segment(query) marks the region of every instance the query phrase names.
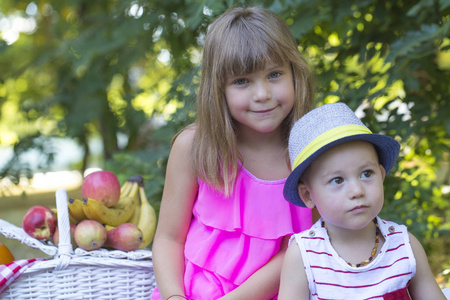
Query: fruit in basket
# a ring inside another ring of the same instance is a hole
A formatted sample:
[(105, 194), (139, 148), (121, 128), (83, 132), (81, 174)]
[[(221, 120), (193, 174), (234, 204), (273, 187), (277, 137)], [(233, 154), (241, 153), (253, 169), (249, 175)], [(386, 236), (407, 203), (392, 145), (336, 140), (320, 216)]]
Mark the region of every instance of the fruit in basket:
[(130, 251), (138, 250), (142, 243), (143, 237), (142, 232), (135, 224), (129, 223), (124, 223), (107, 231), (107, 240), (104, 246), (127, 252)]
[(155, 233), (157, 222), (157, 218), (156, 213), (153, 207), (149, 203), (145, 193), (144, 187), (143, 180), (139, 182), (139, 194), (141, 202), (139, 222), (138, 223), (138, 227), (142, 230), (143, 234), (143, 242), (139, 249), (147, 247), (152, 241)]
[(70, 221), (70, 222), (75, 224), (83, 220), (88, 219), (84, 212), (82, 200), (70, 198), (68, 201), (69, 218), (70, 217), (76, 221), (74, 222)]
[[(57, 208), (54, 207), (52, 208), (51, 209), (55, 216), (56, 221), (57, 223), (58, 217)], [(69, 219), (70, 223), (76, 224), (77, 222), (69, 213)]]
[(127, 222), (127, 223), (131, 223), (137, 225), (138, 225), (139, 220), (140, 216), (140, 211), (141, 211), (140, 207), (140, 203), (138, 203), (135, 207), (135, 209), (131, 217)]
[[(72, 247), (75, 247), (76, 245), (75, 239), (74, 238), (74, 234), (76, 227), (76, 225), (74, 224), (70, 224), (70, 234)], [(53, 235), (53, 242), (57, 247), (59, 244), (59, 227), (57, 227)]]
[(41, 205), (36, 205), (29, 208), (26, 213), (23, 219), (22, 226), (25, 232), (32, 237), (41, 240), (50, 239), (54, 233), (57, 224), (55, 215), (51, 209), (45, 206)]
[(14, 256), (13, 255), (6, 245), (0, 242), (0, 265), (7, 264), (15, 260)]
[(121, 188), (120, 183), (116, 175), (109, 171), (98, 171), (92, 173), (85, 177), (82, 183), (81, 191), (84, 198), (90, 198), (99, 201), (107, 207), (111, 207), (118, 203), (120, 198)]
[(139, 193), (138, 195), (139, 188), (137, 183), (132, 183), (130, 191), (127, 195), (122, 195), (118, 203), (112, 207), (107, 207), (101, 203), (92, 199), (88, 198), (84, 198), (83, 201), (84, 205), (83, 208), (86, 215), (89, 219), (98, 221), (102, 224), (105, 224), (113, 226), (118, 226), (130, 220), (132, 216), (139, 201)]
[(83, 220), (76, 226), (74, 234), (74, 238), (76, 243), (78, 247), (87, 251), (94, 250), (101, 248), (104, 244), (107, 238), (106, 230), (103, 225), (98, 222), (94, 220)]

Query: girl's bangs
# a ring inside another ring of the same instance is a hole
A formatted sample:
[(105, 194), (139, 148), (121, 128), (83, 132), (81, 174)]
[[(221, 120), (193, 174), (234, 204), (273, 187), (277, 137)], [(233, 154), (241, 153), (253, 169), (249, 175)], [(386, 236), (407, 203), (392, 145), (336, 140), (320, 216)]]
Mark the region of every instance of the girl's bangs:
[(231, 39), (226, 42), (222, 49), (223, 54), (222, 57), (221, 62), (225, 77), (232, 77), (252, 73), (264, 69), (267, 63), (283, 64), (283, 62), (287, 60), (281, 56), (285, 53), (277, 44), (272, 41), (267, 41), (262, 38), (260, 39), (256, 37), (250, 38), (247, 36), (241, 34), (231, 35)]

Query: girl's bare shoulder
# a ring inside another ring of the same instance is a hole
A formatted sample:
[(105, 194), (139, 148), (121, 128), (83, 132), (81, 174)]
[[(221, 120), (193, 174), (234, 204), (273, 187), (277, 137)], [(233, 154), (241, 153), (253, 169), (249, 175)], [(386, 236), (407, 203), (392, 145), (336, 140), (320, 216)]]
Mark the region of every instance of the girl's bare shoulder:
[(196, 126), (195, 124), (191, 124), (186, 127), (176, 134), (172, 142), (172, 147), (181, 148), (185, 150), (191, 148), (193, 143), (196, 130)]

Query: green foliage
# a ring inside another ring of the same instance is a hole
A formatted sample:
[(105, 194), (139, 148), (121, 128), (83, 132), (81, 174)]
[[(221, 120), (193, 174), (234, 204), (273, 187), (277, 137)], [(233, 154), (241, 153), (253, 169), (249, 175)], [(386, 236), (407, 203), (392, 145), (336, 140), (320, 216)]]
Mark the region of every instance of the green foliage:
[[(152, 203), (157, 204), (160, 200), (171, 139), (176, 132), (195, 119), (195, 93), (198, 81), (202, 39), (210, 22), (226, 8), (237, 3), (253, 4), (270, 8), (286, 20), (298, 42), (300, 50), (310, 62), (317, 76), (317, 91), (316, 104), (339, 101), (345, 102), (360, 113), (364, 122), (374, 131), (394, 136), (402, 145), (399, 162), (386, 180), (386, 200), (383, 217), (406, 224), (420, 240), (446, 235), (450, 228), (450, 172), (449, 168), (450, 96), (450, 1), (409, 1), (381, 0), (347, 1), (317, 0), (206, 1), (186, 0), (151, 1), (133, 0), (97, 1), (75, 0), (66, 1), (36, 0), (37, 13), (33, 17), (25, 14), (31, 2), (23, 0), (3, 0), (0, 4), (0, 17), (13, 15), (36, 19), (37, 28), (9, 45), (0, 39), (0, 145), (14, 145), (17, 156), (34, 147), (47, 151), (51, 162), (52, 151), (44, 147), (43, 140), (53, 137), (69, 137), (78, 142), (86, 153), (81, 168), (87, 168), (90, 154), (88, 140), (94, 136), (101, 136), (104, 151), (105, 167), (114, 171), (124, 180), (132, 174), (144, 175)], [(12, 162), (2, 175), (25, 168)], [(127, 137), (126, 145), (120, 145), (117, 137), (122, 134)], [(163, 126), (155, 126), (153, 121), (163, 119)]]

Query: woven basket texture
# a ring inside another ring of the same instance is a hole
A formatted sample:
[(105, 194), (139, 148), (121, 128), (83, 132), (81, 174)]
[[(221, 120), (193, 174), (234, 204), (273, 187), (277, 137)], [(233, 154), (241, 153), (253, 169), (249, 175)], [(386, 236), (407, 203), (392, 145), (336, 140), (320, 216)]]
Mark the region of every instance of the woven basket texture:
[(31, 247), (39, 249), (51, 257), (46, 260), (37, 262), (29, 268), (7, 288), (0, 295), (0, 299), (66, 299), (149, 299), (152, 291), (156, 285), (153, 271), (152, 252), (148, 250), (141, 250), (126, 252), (117, 250), (111, 251), (104, 249), (88, 251), (78, 248), (73, 251), (70, 239), (70, 227), (67, 203), (67, 194), (64, 189), (56, 191), (56, 200), (58, 216), (58, 225), (60, 229), (60, 240), (59, 247), (44, 243), (29, 236), (21, 228), (0, 219), (0, 233), (9, 238), (14, 238)]

